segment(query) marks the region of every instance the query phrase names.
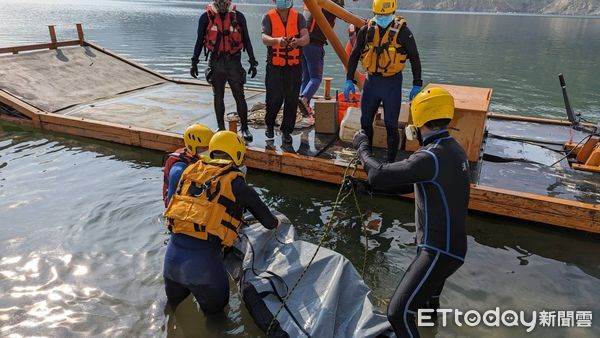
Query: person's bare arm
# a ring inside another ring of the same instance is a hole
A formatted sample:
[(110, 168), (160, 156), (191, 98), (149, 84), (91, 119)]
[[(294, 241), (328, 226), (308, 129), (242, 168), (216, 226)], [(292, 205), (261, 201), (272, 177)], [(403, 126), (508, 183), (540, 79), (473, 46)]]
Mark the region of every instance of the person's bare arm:
[(278, 38), (274, 38), (264, 33), (262, 35), (262, 40), (263, 44), (267, 46), (271, 46), (280, 45), (281, 47), (285, 47), (287, 43), (287, 41), (283, 38), (282, 37)]
[(298, 38), (293, 38), (290, 43), (290, 47), (294, 48), (299, 47), (305, 46), (309, 44), (310, 40), (309, 34), (307, 29), (305, 28), (304, 28), (300, 30), (300, 37)]

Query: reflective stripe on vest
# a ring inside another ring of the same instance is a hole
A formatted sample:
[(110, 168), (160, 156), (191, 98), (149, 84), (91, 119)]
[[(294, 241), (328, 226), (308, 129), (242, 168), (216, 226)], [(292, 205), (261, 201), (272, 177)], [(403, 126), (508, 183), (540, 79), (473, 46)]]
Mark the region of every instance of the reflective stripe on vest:
[(241, 224), (241, 219), (243, 211), (241, 205), (237, 203), (232, 190), (232, 181), (238, 177), (244, 176), (237, 168), (230, 165), (224, 167), (206, 164), (201, 161), (197, 161), (186, 169), (182, 175), (177, 191), (173, 196), (165, 213), (171, 224), (171, 232), (176, 233), (182, 233), (200, 239), (207, 240), (209, 234), (219, 238), (222, 245), (227, 247), (232, 246), (237, 238), (237, 232)]
[[(290, 7), (285, 27), (281, 18), (275, 9), (271, 9), (267, 14), (270, 20), (272, 32), (271, 33), (271, 37), (275, 38), (284, 37), (288, 38), (299, 37), (298, 24), (298, 12), (294, 9)], [(291, 66), (300, 64), (300, 48), (295, 48), (291, 49), (287, 47), (283, 48), (277, 44), (271, 47), (271, 63), (276, 66), (284, 66), (288, 65)]]
[(380, 29), (373, 19), (368, 23), (366, 43), (361, 55), (361, 63), (364, 70), (371, 74), (375, 74), (385, 76), (391, 76), (400, 72), (404, 69), (407, 57), (401, 45), (398, 41), (400, 29), (407, 23), (404, 18), (397, 16), (392, 24), (386, 31), (382, 37), (380, 37)]
[(242, 29), (237, 21), (237, 15), (235, 7), (234, 5), (231, 9), (222, 19), (220, 14), (213, 8), (212, 4), (206, 5), (206, 10), (209, 20), (204, 40), (205, 51), (223, 53), (234, 54), (243, 49), (243, 41), (241, 29)]

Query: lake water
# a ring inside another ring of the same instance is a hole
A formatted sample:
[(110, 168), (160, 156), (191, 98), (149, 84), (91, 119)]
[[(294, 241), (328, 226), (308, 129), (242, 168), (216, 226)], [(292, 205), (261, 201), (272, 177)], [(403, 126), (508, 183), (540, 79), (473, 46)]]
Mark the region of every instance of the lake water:
[[(167, 236), (161, 216), (161, 153), (130, 147), (37, 131), (0, 123), (0, 236), (0, 336), (170, 336), (175, 337), (260, 336), (233, 287), (227, 317), (208, 322), (189, 298), (170, 319), (163, 314), (165, 300), (161, 272)], [(574, 105), (591, 119), (598, 120), (600, 77), (600, 19), (421, 13), (405, 13), (421, 49), (425, 81), (467, 84), (494, 88), (493, 111), (541, 116), (562, 116), (561, 93), (554, 75), (565, 72)], [(441, 306), (467, 309), (562, 310), (592, 310), (598, 318), (600, 291), (600, 240), (595, 236), (473, 214), (468, 219), (469, 251), (466, 264), (446, 283)], [(46, 24), (57, 24), (58, 38), (74, 37), (73, 23), (83, 21), (87, 38), (169, 75), (186, 77), (201, 5), (195, 2), (135, 1), (0, 1), (0, 47), (48, 40)], [(413, 203), (377, 198), (361, 198), (361, 204), (383, 222), (381, 233), (370, 236), (366, 282), (373, 290), (375, 303), (382, 310), (415, 253)], [(247, 178), (271, 206), (289, 216), (303, 239), (316, 243), (322, 234), (323, 222), (330, 214), (337, 187), (251, 170)], [(344, 205), (342, 210), (349, 218), (338, 224), (325, 246), (341, 252), (358, 266), (363, 262), (363, 240), (352, 205)], [(524, 336), (524, 328), (492, 329), (449, 326), (439, 330), (437, 337)], [(600, 337), (598, 324), (590, 328), (535, 329), (533, 337)], [(265, 6), (241, 6), (253, 32), (257, 32)], [(336, 86), (342, 83), (341, 68), (331, 52), (327, 57), (326, 74), (336, 77)], [(254, 34), (256, 54), (263, 60), (265, 51)], [(260, 68), (259, 76), (249, 83), (260, 87), (264, 68)], [(434, 330), (424, 331), (425, 336), (435, 336)]]

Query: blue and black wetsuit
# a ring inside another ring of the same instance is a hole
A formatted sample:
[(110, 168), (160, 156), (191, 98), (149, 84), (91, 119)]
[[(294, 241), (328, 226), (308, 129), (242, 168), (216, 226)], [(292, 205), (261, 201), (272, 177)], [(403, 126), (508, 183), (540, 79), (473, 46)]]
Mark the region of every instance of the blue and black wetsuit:
[(390, 163), (381, 163), (371, 153), (367, 142), (363, 142), (358, 149), (358, 154), (368, 174), (368, 181), (374, 191), (383, 191), (403, 194), (414, 190), (415, 199), (418, 252), (396, 290), (388, 306), (388, 317), (398, 337), (419, 337), (415, 322), (416, 311), (420, 308), (438, 309), (439, 305), (439, 297), (446, 279), (451, 275), (463, 264), (467, 249), (467, 243), (465, 226), (469, 197), (469, 166), (466, 154), (458, 142), (451, 137), (446, 129), (425, 138), (423, 146), (406, 160)]
[[(386, 128), (388, 152), (387, 158), (388, 162), (393, 162), (396, 157), (400, 139), (398, 128), (398, 122), (402, 99), (402, 85), (403, 77), (401, 71), (394, 75), (386, 77), (376, 74), (369, 74), (364, 84), (361, 102), (361, 127), (367, 134), (371, 143), (373, 138), (373, 122), (379, 107), (383, 104), (384, 121)], [(421, 78), (421, 62), (414, 36), (407, 26), (403, 24), (398, 35), (398, 41), (410, 61), (414, 86), (422, 86), (423, 82)], [(364, 25), (357, 33), (357, 40), (349, 57), (347, 75), (347, 80), (354, 80), (354, 75), (367, 41), (367, 35), (368, 25)], [(383, 36), (388, 28), (381, 28), (380, 34)]]
[[(165, 289), (169, 304), (173, 310), (191, 293), (195, 298), (203, 312), (208, 315), (220, 312), (229, 302), (229, 281), (223, 264), (221, 244), (216, 238), (210, 237), (206, 241), (183, 234), (177, 233), (171, 235), (165, 257), (163, 275), (165, 282)], [(253, 188), (248, 185), (241, 176), (232, 181), (232, 190), (236, 200), (240, 207), (251, 212), (256, 219), (265, 227), (271, 229), (277, 226), (278, 221)], [(172, 182), (175, 188), (186, 165), (181, 162), (174, 165), (170, 170), (168, 198), (172, 197), (175, 189), (171, 189)]]

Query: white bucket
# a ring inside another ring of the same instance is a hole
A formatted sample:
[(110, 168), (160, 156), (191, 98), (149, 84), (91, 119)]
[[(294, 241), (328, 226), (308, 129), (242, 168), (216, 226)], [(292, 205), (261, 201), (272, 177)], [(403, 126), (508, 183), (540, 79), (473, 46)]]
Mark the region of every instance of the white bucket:
[(361, 126), (360, 120), (361, 118), (361, 112), (360, 108), (353, 107), (349, 107), (346, 112), (344, 117), (340, 125), (339, 136), (342, 141), (348, 142), (352, 142), (354, 136), (356, 132), (360, 130)]

